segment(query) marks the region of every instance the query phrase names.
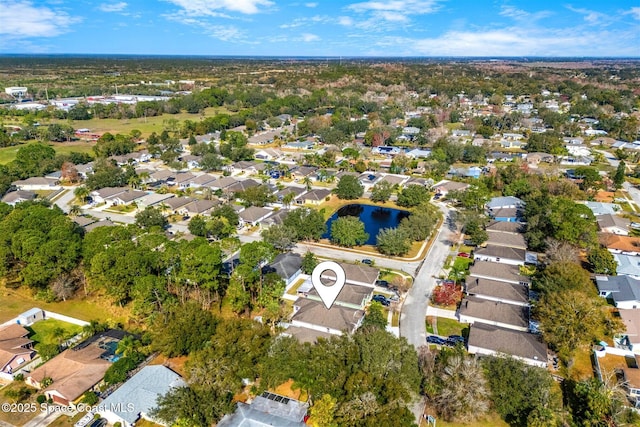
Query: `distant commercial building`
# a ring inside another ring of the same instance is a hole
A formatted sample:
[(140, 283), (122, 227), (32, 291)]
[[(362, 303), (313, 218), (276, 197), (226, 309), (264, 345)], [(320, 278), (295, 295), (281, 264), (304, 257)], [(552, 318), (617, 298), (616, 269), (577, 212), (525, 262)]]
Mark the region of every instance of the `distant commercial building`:
[(5, 93), (15, 97), (24, 97), (28, 91), (27, 87), (6, 87), (5, 89)]

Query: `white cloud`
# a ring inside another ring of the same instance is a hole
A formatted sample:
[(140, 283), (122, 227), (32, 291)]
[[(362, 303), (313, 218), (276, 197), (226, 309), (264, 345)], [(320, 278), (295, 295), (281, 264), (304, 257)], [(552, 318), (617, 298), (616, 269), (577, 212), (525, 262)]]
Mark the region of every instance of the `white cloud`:
[(400, 22), (406, 26), (411, 22), (412, 17), (434, 13), (441, 9), (439, 3), (443, 0), (391, 0), (389, 1), (368, 1), (350, 4), (345, 9), (363, 16), (355, 18), (344, 19), (342, 16), (339, 21), (340, 25), (354, 27), (367, 32), (377, 32), (397, 29), (397, 26)]
[(391, 11), (401, 13), (407, 15), (417, 15), (433, 13), (439, 9), (438, 0), (393, 0), (391, 1), (370, 1), (351, 4), (347, 8), (356, 12), (370, 12)]
[(23, 39), (34, 37), (54, 37), (69, 31), (71, 26), (81, 21), (80, 17), (71, 16), (66, 12), (60, 10), (42, 6), (35, 6), (29, 1), (19, 0), (15, 1), (9, 0), (0, 7), (0, 35), (7, 40)]
[(551, 12), (547, 11), (543, 11), (532, 13), (516, 8), (512, 6), (503, 6), (499, 14), (502, 16), (508, 17), (521, 22), (532, 23), (536, 21), (546, 17), (551, 16)]
[(273, 6), (274, 2), (270, 0), (165, 0), (182, 8), (186, 14), (194, 16), (220, 16), (220, 10), (224, 10), (228, 12), (237, 12), (245, 14), (255, 14), (261, 12), (260, 8)]
[(590, 10), (583, 8), (574, 8), (570, 6), (567, 6), (567, 9), (576, 13), (583, 15), (585, 21), (591, 24), (598, 24), (607, 19), (607, 15), (602, 13)]
[(519, 26), (505, 28), (473, 31), (450, 31), (437, 37), (420, 39), (401, 37), (383, 37), (374, 44), (399, 55), (434, 56), (556, 56), (618, 56), (637, 55), (634, 39), (637, 43), (637, 36), (634, 32), (581, 30), (576, 27), (563, 29), (537, 28), (524, 28)]
[(310, 3), (305, 3), (305, 6), (309, 8), (314, 8), (318, 6), (318, 3), (314, 2), (308, 2)]
[(218, 39), (224, 41), (243, 41), (246, 37), (245, 33), (236, 27), (234, 26), (211, 26), (213, 27), (208, 27), (210, 36)]
[(112, 4), (106, 3), (104, 3), (99, 6), (99, 10), (103, 11), (104, 12), (122, 12), (129, 5), (125, 2), (119, 2), (117, 3)]
[(309, 33), (306, 33), (302, 34), (302, 41), (306, 42), (310, 42), (319, 41), (320, 39), (320, 37), (314, 34)]
[(340, 25), (349, 27), (353, 26), (354, 22), (352, 18), (347, 16), (341, 16), (338, 18), (338, 22)]
[(627, 12), (625, 13), (630, 14), (635, 18), (635, 19), (640, 20), (640, 7), (633, 7)]

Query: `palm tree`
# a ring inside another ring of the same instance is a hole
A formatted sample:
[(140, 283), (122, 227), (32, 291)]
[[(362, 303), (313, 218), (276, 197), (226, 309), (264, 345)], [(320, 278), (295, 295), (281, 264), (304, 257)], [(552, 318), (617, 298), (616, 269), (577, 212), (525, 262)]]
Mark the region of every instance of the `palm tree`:
[(140, 176), (139, 176), (135, 174), (128, 179), (128, 184), (131, 188), (135, 189), (139, 188), (140, 185), (142, 181), (141, 180)]
[(73, 217), (75, 217), (81, 214), (82, 212), (79, 206), (75, 204), (74, 204), (70, 207), (69, 211), (69, 215)]
[(85, 186), (84, 185), (78, 187), (74, 190), (74, 194), (81, 202), (86, 203), (87, 199), (88, 198), (90, 193), (89, 189)]
[(119, 342), (115, 352), (116, 354), (120, 354), (124, 357), (128, 357), (138, 352), (137, 350), (140, 344), (141, 343), (131, 335), (127, 335)]
[(214, 194), (213, 190), (209, 187), (205, 187), (202, 191), (203, 198), (206, 200), (212, 200), (214, 195)]
[(147, 182), (145, 181), (148, 181), (150, 177), (150, 173), (145, 171), (146, 172), (142, 172), (137, 176), (139, 177), (141, 182), (144, 189), (146, 189)]
[(295, 198), (295, 194), (293, 192), (289, 192), (284, 196), (282, 200), (283, 204), (285, 207), (289, 207), (291, 203), (294, 199)]
[(309, 176), (305, 176), (303, 180), (303, 184), (305, 184), (305, 188), (308, 190), (310, 190), (312, 187), (312, 182)]

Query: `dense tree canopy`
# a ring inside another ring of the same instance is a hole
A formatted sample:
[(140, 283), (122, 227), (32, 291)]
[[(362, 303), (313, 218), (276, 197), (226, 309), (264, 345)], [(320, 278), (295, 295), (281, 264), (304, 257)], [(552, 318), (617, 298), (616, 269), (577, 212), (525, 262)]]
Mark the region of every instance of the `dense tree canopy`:
[(365, 230), (365, 225), (358, 217), (346, 216), (335, 219), (331, 225), (331, 241), (337, 245), (349, 247), (362, 245), (368, 240), (369, 235)]
[(351, 200), (356, 199), (362, 197), (364, 190), (362, 185), (356, 177), (351, 175), (343, 175), (340, 179), (334, 191), (338, 198), (346, 200)]

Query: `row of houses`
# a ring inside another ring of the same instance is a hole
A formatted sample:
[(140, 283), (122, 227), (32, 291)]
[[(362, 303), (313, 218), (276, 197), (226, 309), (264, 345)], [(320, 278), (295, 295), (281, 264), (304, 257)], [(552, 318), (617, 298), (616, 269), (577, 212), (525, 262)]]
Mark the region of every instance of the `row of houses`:
[[(464, 283), (465, 296), (462, 300), (457, 314), (460, 322), (471, 324), (468, 342), (468, 351), (473, 354), (489, 355), (508, 354), (529, 364), (546, 368), (548, 363), (547, 346), (535, 332), (535, 325), (530, 322), (530, 292), (531, 278), (520, 273), (520, 266), (525, 264), (526, 256), (526, 243), (524, 239), (522, 222), (494, 220), (485, 228), (489, 237), (486, 246), (474, 251), (474, 262)], [(523, 207), (518, 200), (501, 198), (488, 203), (488, 209), (518, 209)]]

